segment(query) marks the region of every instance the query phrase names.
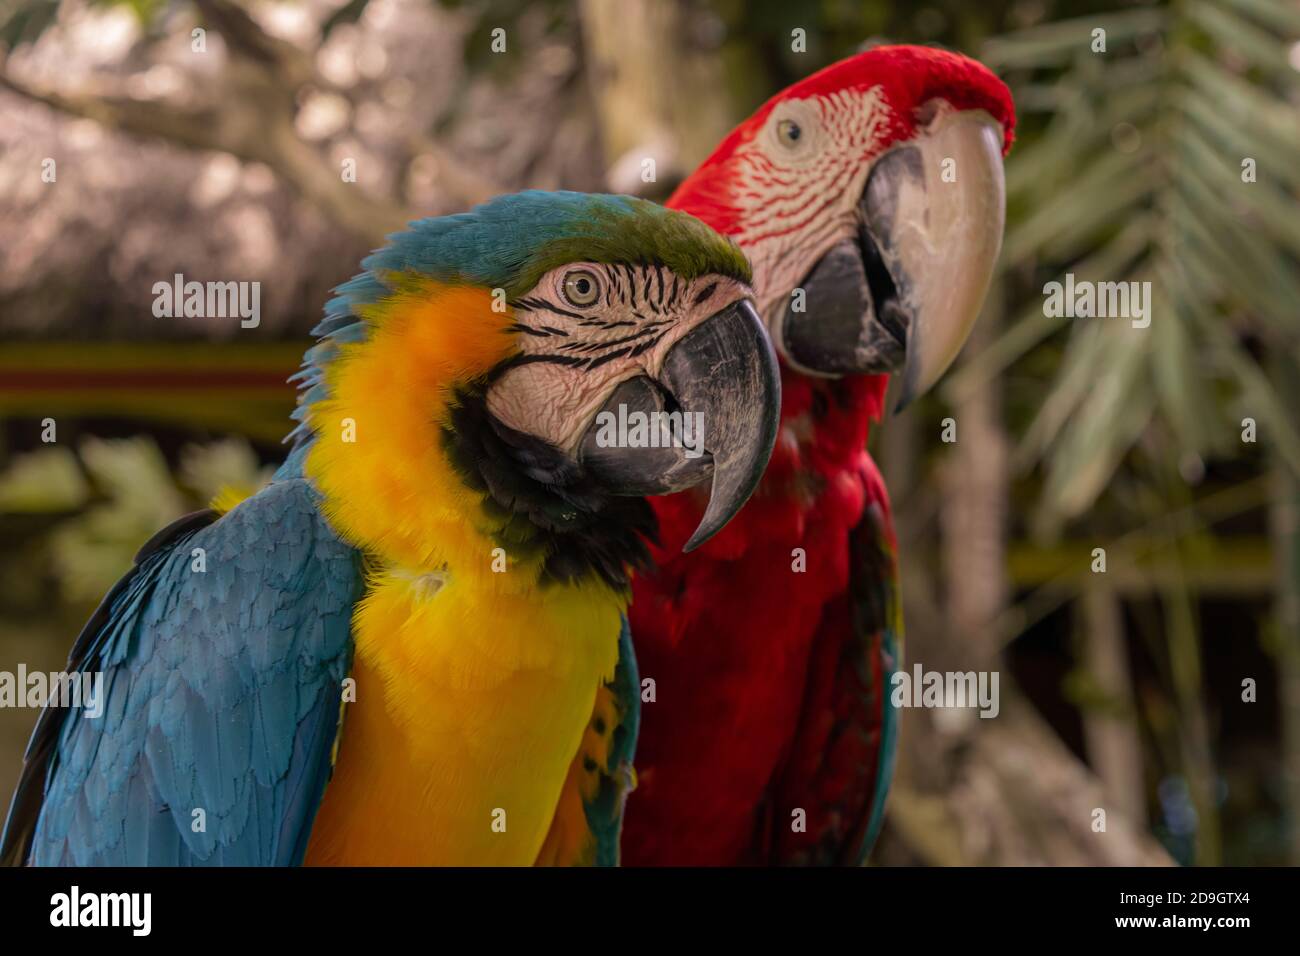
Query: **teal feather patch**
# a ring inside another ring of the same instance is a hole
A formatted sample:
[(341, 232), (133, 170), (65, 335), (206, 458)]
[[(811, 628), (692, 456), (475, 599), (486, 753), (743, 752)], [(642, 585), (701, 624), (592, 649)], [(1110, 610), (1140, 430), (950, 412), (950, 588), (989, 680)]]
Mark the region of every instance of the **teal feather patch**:
[(609, 774), (602, 776), (595, 798), (584, 806), (587, 823), (596, 841), (596, 866), (616, 866), (619, 862), (619, 846), (624, 806), (628, 795), (635, 786), (633, 763), (639, 729), (640, 707), (640, 681), (628, 621), (623, 617), (619, 640), (619, 657), (613, 681), (609, 685), (619, 711), (619, 723), (613, 730), (614, 737), (608, 759)]
[[(318, 514), (316, 495), (304, 481), (276, 482), (216, 521), (212, 512), (174, 527), (155, 540), (91, 619), (72, 652), (68, 670), (103, 674), (103, 715), (49, 706), (38, 723), (0, 845), (0, 861), (44, 865), (287, 865), (299, 863), (330, 773), (330, 755), (338, 730), (341, 684), (351, 661), (351, 611), (363, 588), (358, 555), (335, 536)], [(193, 566), (195, 548), (203, 548), (204, 571)]]
[(888, 704), (888, 689), (893, 687), (892, 679), (901, 664), (900, 657), (901, 647), (892, 628), (885, 631), (882, 637), (883, 678), (882, 683), (884, 690), (882, 704), (883, 712), (878, 763), (866, 830), (855, 859), (859, 865), (865, 862), (878, 837), (884, 821), (884, 811), (889, 791), (892, 783), (896, 758), (899, 724), (898, 709)]

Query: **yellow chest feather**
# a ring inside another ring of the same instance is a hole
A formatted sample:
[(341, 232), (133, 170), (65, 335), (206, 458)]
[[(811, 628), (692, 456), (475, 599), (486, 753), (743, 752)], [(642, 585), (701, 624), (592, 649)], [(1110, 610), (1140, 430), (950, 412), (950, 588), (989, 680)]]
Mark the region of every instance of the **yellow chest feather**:
[(616, 662), (621, 607), (617, 596), (598, 586), (552, 586), (518, 594), (491, 587), (491, 578), (469, 581), (385, 571), (374, 577), (370, 591), (355, 613), (355, 700), (344, 704), (344, 726), (335, 770), (312, 832), (307, 863), (332, 865), (530, 865), (537, 860), (602, 684), (612, 676)]
[(394, 296), (360, 310), (370, 327), (364, 342), (344, 342), (323, 373), (328, 395), (306, 406), (314, 440), (303, 468), (322, 496), (325, 516), (337, 533), (379, 566), (353, 616), (355, 700), (345, 703), (336, 767), (311, 833), (308, 864), (531, 864), (537, 861), (554, 819), (565, 821), (543, 855), (581, 829), (566, 794), (563, 814), (556, 811), (602, 685), (615, 672), (623, 598), (602, 584), (540, 586), (542, 548), (512, 556), (503, 574), (492, 564), (503, 522), (499, 509), (484, 509), (484, 493), (467, 485), (444, 451), (445, 429), (458, 386), (479, 379), (511, 353), (510, 316), (494, 309), (490, 289), (416, 282), (408, 277)]

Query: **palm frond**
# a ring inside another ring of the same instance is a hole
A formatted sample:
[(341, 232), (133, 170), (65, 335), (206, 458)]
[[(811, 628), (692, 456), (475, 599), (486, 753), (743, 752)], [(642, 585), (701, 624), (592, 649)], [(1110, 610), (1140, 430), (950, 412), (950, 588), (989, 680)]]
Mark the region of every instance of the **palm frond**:
[[(1016, 461), (1024, 468), (1042, 465), (1046, 478), (1037, 521), (1054, 527), (1090, 508), (1134, 448), (1176, 448), (1179, 455), (1232, 455), (1243, 413), (1253, 416), (1289, 466), (1300, 473), (1300, 433), (1259, 357), (1270, 349), (1300, 355), (1300, 167), (1300, 76), (1288, 58), (1300, 36), (1300, 10), (1282, 0), (1188, 0), (1177, 4), (1097, 15), (1041, 26), (989, 40), (981, 56), (1008, 77), (1022, 115), (1022, 141), (1008, 163), (1008, 224), (1002, 266), (1012, 292), (1013, 319), (999, 341), (955, 375), (949, 387), (954, 393), (1041, 349), (1059, 353), (1055, 383), (1020, 439)], [(1078, 280), (1151, 282), (1151, 324), (1140, 329), (1124, 318), (1051, 319), (1044, 315), (1042, 285), (1070, 273)], [(1106, 31), (1106, 53), (1092, 51), (1093, 30)], [(1171, 441), (1141, 442), (1148, 429), (1159, 429)], [(1242, 171), (1253, 164), (1254, 182)]]

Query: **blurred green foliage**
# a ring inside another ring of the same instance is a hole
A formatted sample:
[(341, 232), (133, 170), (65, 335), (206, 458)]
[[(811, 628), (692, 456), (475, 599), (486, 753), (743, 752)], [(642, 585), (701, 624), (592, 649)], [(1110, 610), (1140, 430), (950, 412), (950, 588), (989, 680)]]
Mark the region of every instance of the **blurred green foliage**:
[(128, 568), (141, 543), (185, 512), (204, 507), (226, 489), (248, 495), (269, 482), (273, 468), (261, 466), (251, 446), (240, 437), (204, 444), (189, 444), (181, 450), (179, 467), (174, 475), (155, 441), (146, 435), (108, 440), (89, 437), (81, 440), (76, 452), (56, 444), (16, 456), (0, 476), (0, 523), (24, 516), (47, 516), (44, 532), (49, 547), (38, 549), (66, 602), (94, 604)]

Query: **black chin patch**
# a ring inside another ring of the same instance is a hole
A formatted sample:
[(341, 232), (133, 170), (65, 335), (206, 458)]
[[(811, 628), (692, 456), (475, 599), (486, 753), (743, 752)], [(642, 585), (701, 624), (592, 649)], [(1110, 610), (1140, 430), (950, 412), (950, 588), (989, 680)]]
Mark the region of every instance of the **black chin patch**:
[(784, 315), (781, 328), (782, 347), (790, 358), (806, 369), (827, 374), (887, 373), (901, 368), (906, 356), (907, 317), (900, 304), (898, 291), (873, 238), (865, 227), (860, 227), (855, 237), (844, 239), (827, 251), (801, 283), (802, 301), (792, 296)]
[(888, 373), (900, 370), (905, 363), (912, 318), (905, 303), (911, 302), (909, 279), (896, 264), (893, 271), (886, 263), (897, 261), (893, 240), (897, 223), (900, 183), (906, 180), (924, 185), (920, 153), (913, 146), (891, 150), (875, 164), (858, 203), (858, 224), (855, 235), (843, 238), (820, 258), (798, 287), (803, 290), (802, 309), (797, 312), (793, 295), (782, 318), (781, 343), (786, 354), (803, 368), (830, 375)]
[(547, 442), (503, 425), (488, 410), (482, 385), (458, 391), (443, 433), (444, 447), (454, 468), (469, 488), (483, 494), (485, 512), (501, 525), (492, 537), (511, 557), (529, 559), (544, 555), (542, 583), (568, 583), (596, 576), (618, 590), (629, 587), (631, 572), (650, 567), (647, 540), (657, 543), (657, 523), (646, 499), (613, 495), (602, 489), (581, 465)]
[(855, 370), (856, 347), (864, 324), (872, 313), (870, 288), (857, 244), (851, 241), (842, 241), (827, 251), (800, 285), (802, 300), (792, 296), (782, 326), (782, 343), (787, 354), (803, 367), (823, 373), (848, 373)]

